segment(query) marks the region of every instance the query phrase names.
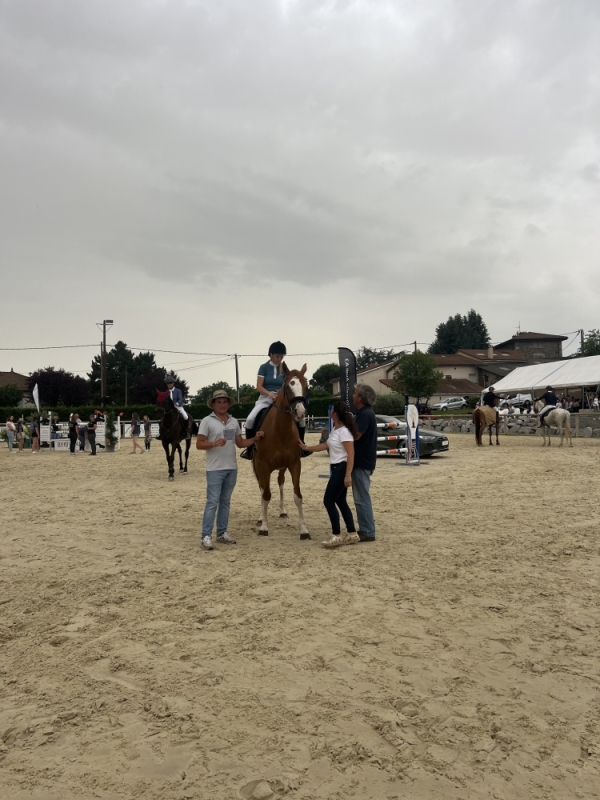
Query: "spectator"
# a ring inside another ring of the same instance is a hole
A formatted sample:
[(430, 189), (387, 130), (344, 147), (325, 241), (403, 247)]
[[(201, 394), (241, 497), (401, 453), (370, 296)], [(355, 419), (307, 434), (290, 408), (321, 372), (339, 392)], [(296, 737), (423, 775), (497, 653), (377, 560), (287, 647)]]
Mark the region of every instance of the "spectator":
[(60, 438), (59, 426), (59, 422), (58, 417), (53, 417), (51, 424), (51, 439), (56, 440)]
[(593, 410), (598, 411), (600, 407), (600, 401), (598, 395), (595, 395), (593, 399), (592, 404)]
[(25, 440), (25, 429), (24, 422), (23, 418), (19, 418), (16, 425), (16, 436), (18, 443), (18, 452), (22, 452), (24, 448)]
[(145, 450), (150, 451), (152, 435), (152, 428), (151, 423), (148, 416), (144, 414), (143, 421), (144, 432), (145, 444)]
[(376, 466), (377, 456), (377, 420), (372, 407), (376, 399), (376, 394), (372, 387), (365, 384), (358, 384), (355, 388), (352, 400), (357, 411), (355, 420), (358, 431), (358, 437), (355, 443), (355, 452), (354, 467), (352, 473), (352, 488), (358, 523), (358, 536), (360, 541), (366, 543), (375, 541), (376, 529), (370, 493), (370, 480)]
[(81, 421), (77, 412), (74, 412), (70, 417), (68, 425), (68, 436), (70, 443), (70, 451), (71, 455), (75, 455), (75, 450), (79, 433), (79, 428)]
[(78, 426), (79, 424), (78, 433), (80, 450), (81, 452), (85, 451), (87, 428), (86, 424), (78, 417)]
[[(299, 437), (298, 442), (300, 447), (307, 452), (317, 452), (327, 449), (329, 453), (330, 465), (330, 475), (323, 499), (332, 527), (332, 537), (321, 544), (327, 548), (356, 543), (360, 541), (355, 529), (353, 516), (347, 502), (347, 490), (352, 484), (352, 472), (354, 465), (354, 440), (359, 433), (352, 415), (344, 402), (339, 401), (332, 406), (331, 417), (334, 426), (326, 442), (309, 447), (304, 444)], [(339, 512), (341, 512), (347, 531), (342, 537)]]
[(236, 542), (227, 531), (231, 498), (237, 479), (237, 463), (235, 447), (244, 448), (252, 445), (259, 439), (264, 438), (264, 432), (260, 431), (249, 440), (242, 437), (239, 422), (229, 414), (229, 408), (235, 401), (223, 390), (216, 390), (207, 403), (213, 412), (201, 421), (196, 443), (197, 450), (206, 450), (206, 479), (207, 483), (206, 498), (202, 524), (201, 545), (205, 550), (213, 550), (212, 537), (213, 526), (216, 514), (217, 542), (224, 544), (235, 544)]
[(88, 422), (86, 426), (86, 431), (87, 437), (91, 447), (91, 451), (90, 455), (94, 456), (97, 454), (96, 449), (96, 436), (97, 422), (95, 414), (91, 414)]
[(141, 426), (138, 413), (133, 411), (132, 417), (130, 433), (132, 439), (133, 447), (131, 454), (135, 454), (138, 447), (140, 451), (142, 453), (146, 452), (139, 442), (139, 438), (140, 434)]
[(572, 400), (570, 411), (572, 413), (579, 413), (580, 409), (580, 401), (579, 399), (574, 397)]
[(9, 416), (6, 425), (7, 441), (9, 453), (12, 454), (13, 452), (13, 444), (16, 432), (16, 427), (13, 420), (13, 416)]
[(32, 420), (30, 427), (31, 445), (32, 454), (39, 454), (40, 444), (40, 435), (39, 418), (35, 416)]

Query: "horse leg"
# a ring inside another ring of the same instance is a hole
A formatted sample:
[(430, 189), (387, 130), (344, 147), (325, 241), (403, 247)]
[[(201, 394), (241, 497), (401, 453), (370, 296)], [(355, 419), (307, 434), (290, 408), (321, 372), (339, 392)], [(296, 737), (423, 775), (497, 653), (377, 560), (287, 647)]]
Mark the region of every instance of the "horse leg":
[(191, 439), (186, 439), (185, 458), (184, 475), (188, 475), (188, 469), (187, 469), (189, 454), (191, 443)]
[(278, 482), (280, 494), (280, 511), (279, 518), (287, 518), (288, 516), (285, 506), (284, 501), (284, 492), (285, 474), (285, 470), (283, 469), (278, 472)]
[(311, 538), (304, 521), (303, 512), (303, 499), (300, 487), (301, 464), (299, 459), (289, 468), (292, 479), (294, 494), (294, 501), (298, 510), (299, 515), (300, 533), (300, 540), (310, 540)]
[(271, 475), (268, 466), (262, 466), (257, 463), (255, 458), (253, 466), (255, 473), (261, 492), (261, 511), (259, 520), (257, 522), (259, 529), (258, 534), (264, 536), (268, 536), (268, 506), (271, 498), (270, 483)]
[(499, 421), (497, 421), (495, 426), (496, 432), (496, 445), (498, 446), (500, 445), (499, 436), (499, 429), (500, 425)]
[(489, 438), (489, 445), (492, 446), (493, 446), (492, 437), (493, 434), (492, 429), (493, 426), (491, 425), (488, 426)]
[(182, 456), (182, 450), (179, 442), (177, 442), (176, 447), (175, 445), (179, 458), (179, 462), (180, 466), (179, 468), (181, 473), (184, 470)]
[(170, 446), (168, 441), (161, 439), (161, 442), (165, 451), (168, 466), (169, 478), (170, 481), (174, 480), (174, 476), (173, 461), (172, 457), (170, 454)]

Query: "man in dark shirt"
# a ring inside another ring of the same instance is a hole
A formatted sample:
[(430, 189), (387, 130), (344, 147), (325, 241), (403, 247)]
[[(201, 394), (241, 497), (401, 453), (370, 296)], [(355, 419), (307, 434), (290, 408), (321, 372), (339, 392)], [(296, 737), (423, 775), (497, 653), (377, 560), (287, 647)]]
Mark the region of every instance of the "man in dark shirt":
[(543, 420), (551, 410), (557, 406), (558, 400), (551, 386), (547, 386), (546, 391), (540, 399), (544, 402), (544, 407), (540, 413), (540, 427), (546, 424)]
[(365, 384), (358, 384), (355, 388), (352, 399), (357, 411), (355, 420), (359, 433), (359, 437), (355, 442), (355, 450), (354, 465), (352, 473), (352, 483), (353, 495), (358, 521), (358, 535), (361, 542), (375, 542), (375, 524), (370, 494), (370, 479), (376, 466), (377, 438), (377, 424), (375, 414), (371, 406), (375, 402), (376, 394), (372, 388)]

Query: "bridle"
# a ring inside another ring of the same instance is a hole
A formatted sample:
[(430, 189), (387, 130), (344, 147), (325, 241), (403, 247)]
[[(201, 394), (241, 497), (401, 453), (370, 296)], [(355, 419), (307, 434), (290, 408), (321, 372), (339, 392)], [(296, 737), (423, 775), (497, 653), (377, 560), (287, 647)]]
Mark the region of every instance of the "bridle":
[(278, 397), (274, 404), (275, 409), (279, 412), (292, 414), (296, 411), (296, 407), (300, 402), (306, 408), (308, 404), (308, 397), (294, 395), (290, 397), (291, 388), (289, 383), (285, 383), (279, 393), (283, 392), (282, 397), (288, 404), (289, 408), (281, 408), (279, 405), (280, 398)]
[[(161, 406), (157, 406), (156, 409), (157, 412), (163, 412), (160, 420), (159, 425), (162, 424), (167, 433), (173, 430), (179, 421), (179, 414), (174, 406), (168, 409), (165, 409)], [(171, 414), (175, 414), (175, 419), (173, 423), (170, 427), (166, 428), (165, 418)]]

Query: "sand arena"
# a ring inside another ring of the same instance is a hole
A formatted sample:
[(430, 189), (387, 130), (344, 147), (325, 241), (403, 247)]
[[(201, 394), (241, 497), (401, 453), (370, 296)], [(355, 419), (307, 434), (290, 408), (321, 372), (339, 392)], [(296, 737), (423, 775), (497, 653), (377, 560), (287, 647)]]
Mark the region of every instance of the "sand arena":
[(543, 449), (539, 440), (503, 436), (501, 448), (475, 448), (474, 437), (451, 435), (450, 454), (418, 469), (399, 468), (394, 461), (380, 461), (373, 484), (379, 542), (327, 551), (319, 545), (329, 532), (321, 500), (326, 459), (321, 453), (303, 461), (303, 493), (311, 542), (300, 542), (288, 480), (288, 520), (278, 520), (274, 502), (268, 539), (256, 536), (258, 496), (250, 465), (242, 461), (229, 527), (239, 544), (207, 553), (199, 549), (199, 526), (204, 494), (204, 453), (192, 451), (189, 476), (168, 484), (164, 455), (155, 442), (150, 455), (101, 455), (95, 459), (48, 453), (10, 456), (0, 449), (0, 796), (9, 800), (157, 800), (261, 798), (320, 798), (480, 800), (484, 798), (591, 798), (600, 796), (600, 721), (598, 487), (599, 442), (576, 439), (573, 449)]

